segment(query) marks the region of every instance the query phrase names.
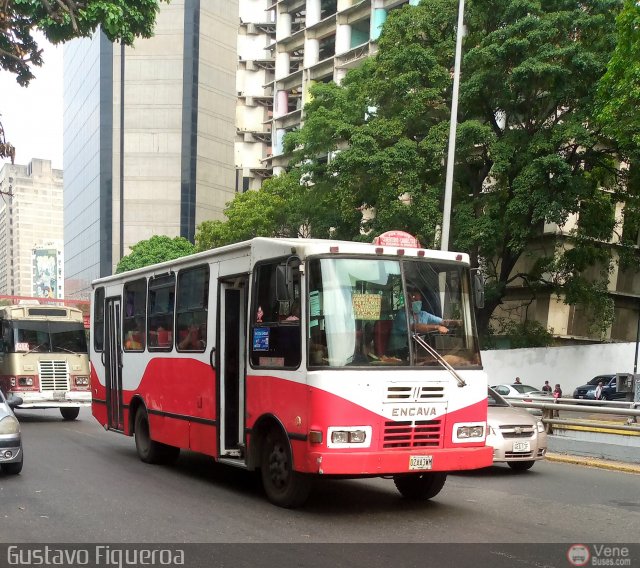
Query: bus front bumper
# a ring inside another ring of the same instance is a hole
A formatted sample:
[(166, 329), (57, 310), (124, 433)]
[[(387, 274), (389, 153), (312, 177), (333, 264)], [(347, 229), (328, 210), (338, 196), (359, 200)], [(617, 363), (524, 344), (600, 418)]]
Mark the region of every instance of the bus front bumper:
[(336, 452), (326, 451), (309, 453), (305, 472), (325, 475), (366, 476), (377, 476), (410, 473), (427, 473), (431, 471), (453, 471), (477, 469), (491, 466), (493, 462), (493, 448), (486, 446), (482, 447), (437, 449), (429, 451), (396, 451), (374, 452)]
[(23, 391), (21, 392), (14, 392), (13, 394), (22, 398), (23, 402), (18, 408), (24, 409), (29, 408), (53, 408), (66, 407), (91, 406), (91, 391), (63, 391), (27, 392)]

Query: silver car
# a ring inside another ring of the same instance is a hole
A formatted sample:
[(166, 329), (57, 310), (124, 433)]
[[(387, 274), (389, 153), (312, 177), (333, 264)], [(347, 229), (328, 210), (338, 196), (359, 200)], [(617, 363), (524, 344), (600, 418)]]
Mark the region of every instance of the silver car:
[(486, 444), (494, 448), (493, 457), (494, 463), (506, 463), (514, 470), (521, 471), (530, 469), (536, 461), (544, 458), (547, 450), (547, 435), (543, 424), (540, 419), (532, 415), (524, 409), (513, 407), (496, 392), (488, 388), (488, 423)]
[(20, 426), (18, 421), (13, 412), (13, 408), (20, 405), (24, 401), (19, 397), (15, 397), (7, 401), (1, 389), (0, 392), (0, 468), (4, 474), (8, 474), (15, 475), (21, 472), (23, 465), (23, 452), (21, 438)]

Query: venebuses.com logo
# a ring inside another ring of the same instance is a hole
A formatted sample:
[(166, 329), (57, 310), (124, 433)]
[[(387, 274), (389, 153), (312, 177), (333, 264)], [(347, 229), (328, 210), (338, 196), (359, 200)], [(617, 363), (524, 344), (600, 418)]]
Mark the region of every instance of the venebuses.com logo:
[(570, 546), (567, 552), (567, 558), (570, 564), (577, 567), (592, 566), (631, 566), (631, 560), (629, 548), (624, 546), (614, 546), (599, 544), (590, 545), (580, 544), (575, 544)]

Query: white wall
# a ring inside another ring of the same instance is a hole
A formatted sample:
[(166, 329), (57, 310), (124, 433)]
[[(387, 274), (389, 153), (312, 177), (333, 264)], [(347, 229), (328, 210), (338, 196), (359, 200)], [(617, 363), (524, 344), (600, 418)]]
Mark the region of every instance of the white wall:
[(510, 383), (518, 376), (524, 384), (541, 387), (546, 379), (552, 384), (560, 383), (564, 395), (571, 396), (574, 388), (585, 383), (592, 378), (600, 374), (621, 373), (633, 373), (636, 346), (635, 342), (631, 343), (601, 344), (578, 346), (482, 351), (482, 363), (488, 375), (489, 384)]

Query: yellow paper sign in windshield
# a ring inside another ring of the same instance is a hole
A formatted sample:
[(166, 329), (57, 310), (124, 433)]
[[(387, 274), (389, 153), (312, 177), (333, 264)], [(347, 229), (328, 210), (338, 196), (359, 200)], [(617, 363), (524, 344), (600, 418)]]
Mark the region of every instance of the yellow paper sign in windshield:
[(352, 296), (352, 305), (355, 319), (366, 320), (379, 320), (381, 313), (382, 296), (377, 294), (366, 294), (354, 293)]

